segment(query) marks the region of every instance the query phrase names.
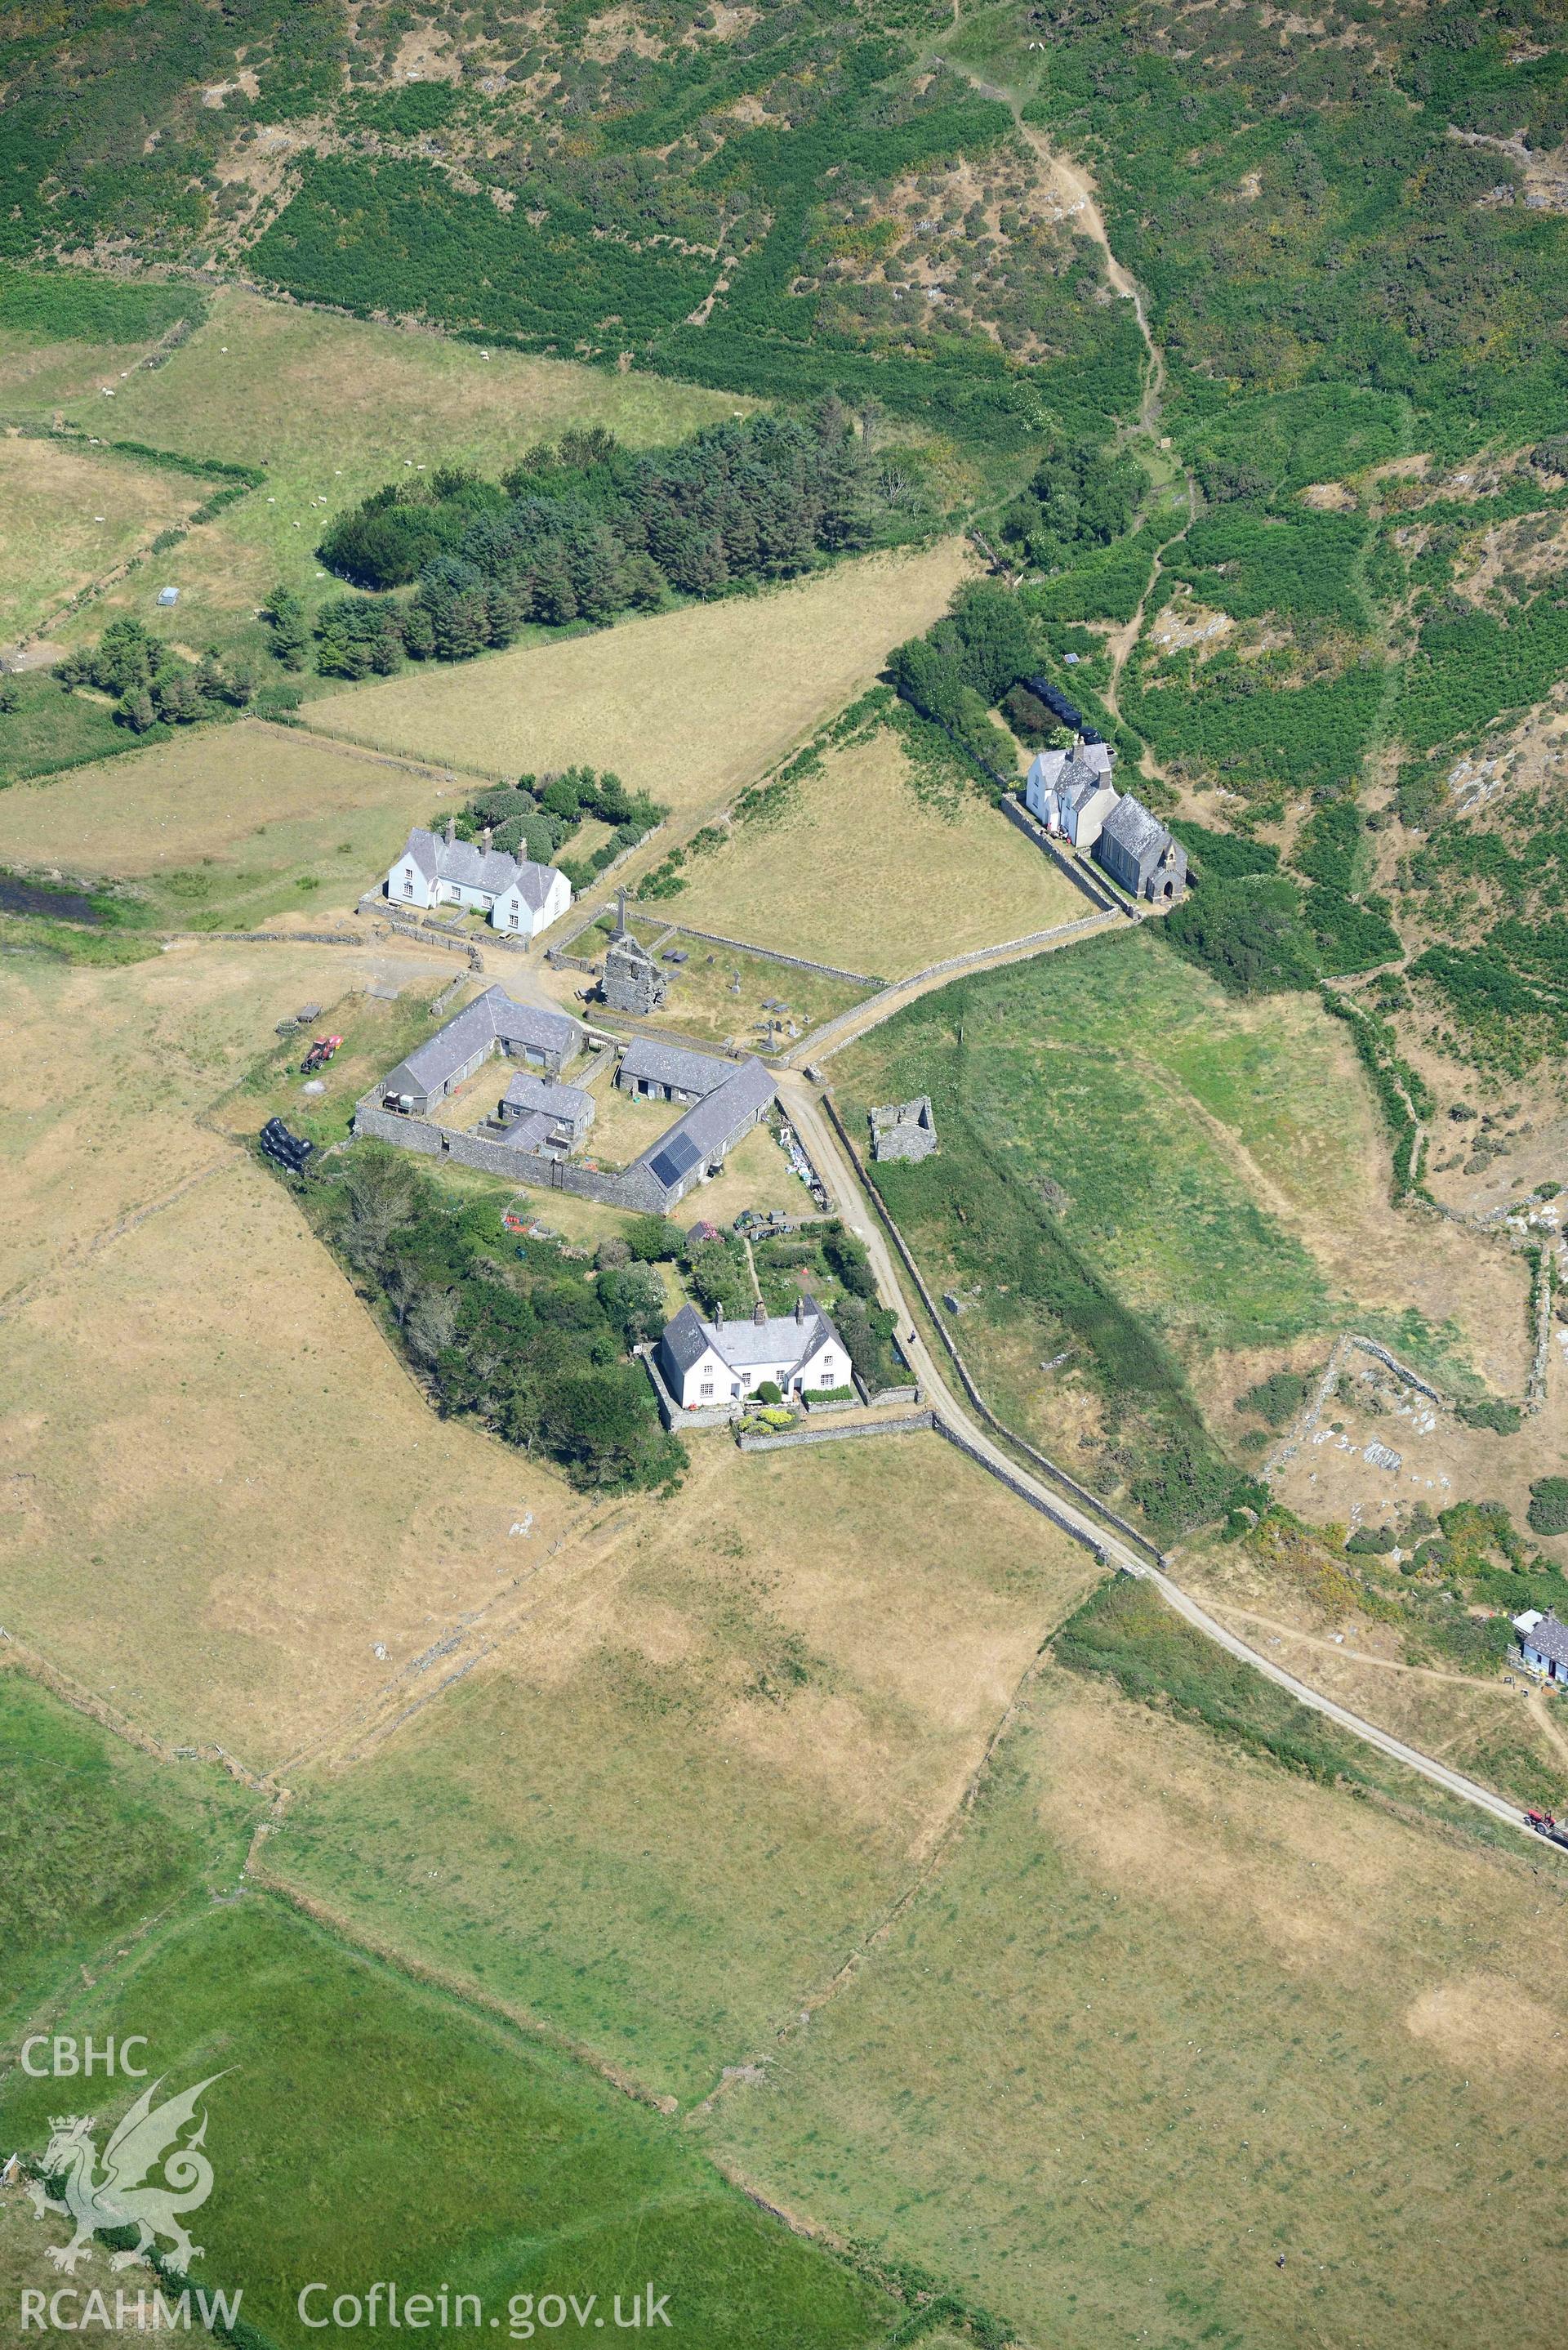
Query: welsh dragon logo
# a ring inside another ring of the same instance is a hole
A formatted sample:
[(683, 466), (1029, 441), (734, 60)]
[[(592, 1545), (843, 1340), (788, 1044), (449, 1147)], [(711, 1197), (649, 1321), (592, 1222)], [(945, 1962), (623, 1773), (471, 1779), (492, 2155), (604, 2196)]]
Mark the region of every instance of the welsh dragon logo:
[[(117, 2125), (104, 2150), (100, 2171), (94, 2136), (95, 2116), (51, 2116), (52, 2135), (40, 2166), (45, 2182), (33, 2179), (27, 2187), (37, 2218), (55, 2212), (73, 2220), (76, 2233), (67, 2245), (47, 2247), (48, 2258), (59, 2271), (74, 2274), (79, 2261), (90, 2259), (95, 2231), (133, 2226), (140, 2231), (137, 2245), (110, 2257), (112, 2270), (129, 2266), (163, 2237), (170, 2241), (169, 2258), (182, 2270), (203, 2251), (192, 2241), (182, 2217), (205, 2203), (213, 2184), (213, 2168), (203, 2152), (206, 2116), (187, 2143), (179, 2145), (180, 2135), (195, 2116), (200, 2099), (219, 2074), (154, 2107), (161, 2079), (154, 2081)], [(62, 2184), (62, 2200), (47, 2192), (51, 2184)], [(149, 2183), (151, 2175), (161, 2170), (161, 2182)]]

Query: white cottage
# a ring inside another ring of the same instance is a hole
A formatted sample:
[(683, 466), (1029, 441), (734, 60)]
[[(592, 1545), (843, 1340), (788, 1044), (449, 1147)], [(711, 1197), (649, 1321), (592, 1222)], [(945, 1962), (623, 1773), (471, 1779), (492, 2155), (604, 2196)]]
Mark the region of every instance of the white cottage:
[(1118, 796), (1111, 778), (1115, 754), (1107, 744), (1078, 742), (1069, 750), (1058, 748), (1039, 753), (1026, 774), (1024, 797), (1029, 811), (1053, 833), (1065, 837), (1085, 853), (1093, 847), (1106, 819), (1117, 804)]
[(664, 1327), (659, 1350), (664, 1378), (676, 1402), (682, 1409), (716, 1409), (753, 1398), (761, 1385), (772, 1381), (786, 1398), (851, 1385), (849, 1358), (842, 1340), (823, 1312), (802, 1297), (791, 1315), (769, 1316), (761, 1302), (746, 1321), (726, 1322), (721, 1308), (712, 1323), (707, 1322), (689, 1304)]
[(1539, 1611), (1528, 1610), (1511, 1619), (1520, 1639), (1522, 1664), (1527, 1671), (1542, 1680), (1561, 1684), (1568, 1683), (1568, 1627), (1564, 1627), (1550, 1610), (1542, 1616)]
[(487, 914), (493, 928), (528, 940), (566, 912), (574, 895), (565, 874), (554, 867), (517, 858), (490, 847), (488, 831), (481, 846), (458, 839), (451, 819), (442, 837), (421, 827), (410, 831), (405, 848), (383, 881), (383, 895), (391, 902), (422, 910), (446, 903)]

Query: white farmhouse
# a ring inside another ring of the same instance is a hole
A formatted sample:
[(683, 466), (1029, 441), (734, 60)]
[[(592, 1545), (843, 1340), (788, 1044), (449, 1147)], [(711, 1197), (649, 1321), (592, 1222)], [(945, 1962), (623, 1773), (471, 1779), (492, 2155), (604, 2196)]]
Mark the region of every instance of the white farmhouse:
[(754, 1396), (759, 1386), (772, 1381), (785, 1397), (851, 1385), (849, 1358), (841, 1338), (821, 1310), (802, 1297), (792, 1315), (770, 1317), (760, 1302), (749, 1320), (727, 1322), (721, 1308), (710, 1324), (689, 1304), (664, 1327), (659, 1357), (665, 1382), (681, 1409), (720, 1409)]
[(573, 893), (565, 874), (554, 867), (519, 859), (491, 847), (488, 830), (481, 846), (458, 839), (450, 818), (443, 837), (420, 827), (410, 831), (405, 848), (383, 881), (383, 893), (389, 901), (420, 910), (450, 903), (487, 914), (493, 928), (527, 940), (554, 922), (571, 905)]
[(1113, 751), (1105, 743), (1088, 743), (1080, 740), (1069, 750), (1058, 748), (1039, 753), (1026, 774), (1024, 795), (1028, 810), (1053, 833), (1065, 837), (1085, 853), (1093, 847), (1106, 819), (1117, 804), (1118, 795), (1112, 782)]

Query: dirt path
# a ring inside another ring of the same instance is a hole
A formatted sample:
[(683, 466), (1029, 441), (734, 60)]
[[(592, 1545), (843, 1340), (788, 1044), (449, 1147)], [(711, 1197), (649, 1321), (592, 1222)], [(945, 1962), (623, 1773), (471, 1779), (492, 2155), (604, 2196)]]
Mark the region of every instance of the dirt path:
[[(1313, 1635), (1282, 1620), (1199, 1594), (1217, 1617), (1251, 1625), (1326, 1652), (1332, 1650), (1350, 1661), (1411, 1677), (1432, 1679), (1452, 1686), (1468, 1686), (1500, 1694), (1505, 1684), (1493, 1679), (1459, 1673), (1380, 1656), (1347, 1643), (1335, 1643), (1329, 1636)], [(1563, 1749), (1568, 1755), (1568, 1742)]]
[(1138, 421), (1141, 429), (1155, 438), (1168, 377), (1163, 352), (1152, 335), (1142, 291), (1113, 250), (1093, 182), (1085, 166), (1068, 161), (1053, 149), (1044, 130), (1024, 121), (1018, 93), (983, 80), (958, 61), (950, 61), (955, 70), (964, 73), (978, 94), (1010, 109), (1021, 136), (1039, 161), (1045, 182), (1066, 215), (1099, 249), (1107, 282), (1118, 297), (1131, 302), (1149, 362)]
[[(1084, 164), (1071, 161), (1056, 151), (1043, 130), (1024, 120), (1018, 93), (968, 74), (978, 94), (1010, 108), (1020, 135), (1036, 159), (1045, 183), (1073, 226), (1098, 248), (1106, 282), (1118, 297), (1131, 303), (1147, 358), (1143, 388), (1136, 430), (1157, 443), (1168, 374), (1163, 349), (1153, 334), (1143, 291), (1113, 250), (1092, 177)], [(1148, 580), (1132, 619), (1106, 638), (1112, 671), (1102, 698), (1114, 718), (1120, 723), (1119, 686), (1127, 664), (1142, 634), (1147, 605), (1162, 576), (1164, 553), (1186, 535), (1197, 515), (1197, 497), (1191, 474), (1182, 468), (1186, 494), (1186, 519), (1154, 552)], [(1147, 746), (1139, 761), (1139, 772), (1153, 780), (1162, 773)]]
[(1552, 1710), (1541, 1690), (1533, 1690), (1529, 1694), (1528, 1702), (1532, 1717), (1546, 1740), (1563, 1760), (1568, 1763), (1568, 1740), (1552, 1717)]

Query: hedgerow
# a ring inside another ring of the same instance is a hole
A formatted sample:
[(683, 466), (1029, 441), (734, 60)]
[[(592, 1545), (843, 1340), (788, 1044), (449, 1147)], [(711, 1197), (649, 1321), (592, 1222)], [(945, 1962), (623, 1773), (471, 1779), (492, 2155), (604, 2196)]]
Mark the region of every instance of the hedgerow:
[(379, 1304), (405, 1354), (446, 1411), (475, 1416), (506, 1441), (552, 1459), (582, 1489), (613, 1491), (670, 1485), (683, 1472), (687, 1456), (679, 1440), (662, 1430), (648, 1381), (627, 1352), (666, 1311), (658, 1280), (632, 1267), (596, 1280), (556, 1242), (517, 1243), (503, 1231), (501, 1208), (493, 1201), (447, 1196), (402, 1151), (364, 1142), (304, 1194), (311, 1212), (358, 1284)]

